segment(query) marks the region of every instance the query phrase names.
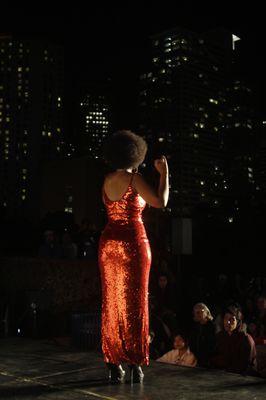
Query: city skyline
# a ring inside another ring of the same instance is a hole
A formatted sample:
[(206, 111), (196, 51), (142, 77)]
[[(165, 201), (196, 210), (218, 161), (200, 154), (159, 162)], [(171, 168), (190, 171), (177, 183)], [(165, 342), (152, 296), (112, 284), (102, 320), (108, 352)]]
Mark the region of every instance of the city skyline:
[[(233, 30), (229, 27), (230, 21), (226, 22), (228, 27), (221, 30), (218, 28), (210, 30), (217, 21), (208, 22), (206, 18), (200, 24), (194, 17), (190, 19), (190, 26), (194, 25), (194, 29), (185, 29), (181, 27), (177, 27), (174, 29), (163, 29), (164, 24), (157, 26), (155, 34), (151, 36), (151, 32), (154, 28), (153, 24), (149, 29), (140, 25), (140, 30), (129, 34), (128, 30), (125, 31), (125, 35), (120, 34), (120, 42), (114, 40), (118, 33), (123, 31), (122, 27), (117, 27), (107, 36), (108, 27), (112, 24), (107, 23), (98, 36), (99, 30), (95, 21), (89, 29), (90, 33), (94, 28), (94, 35), (90, 38), (83, 35), (85, 31), (84, 22), (86, 18), (81, 14), (80, 10), (76, 9), (72, 17), (79, 16), (80, 20), (80, 27), (77, 23), (77, 28), (71, 30), (73, 37), (70, 39), (68, 31), (64, 23), (70, 20), (70, 15), (63, 15), (64, 19), (61, 15), (55, 27), (54, 21), (58, 15), (55, 13), (51, 22), (43, 32), (44, 25), (44, 21), (48, 22), (50, 16), (46, 13), (36, 16), (36, 21), (33, 17), (30, 23), (23, 26), (19, 23), (16, 27), (17, 34), (13, 35), (20, 40), (30, 40), (35, 42), (35, 46), (39, 43), (51, 43), (52, 46), (59, 46), (64, 52), (64, 92), (61, 93), (57, 100), (61, 102), (63, 97), (64, 114), (65, 116), (63, 138), (69, 140), (69, 151), (66, 150), (66, 156), (75, 155), (75, 150), (70, 142), (74, 143), (75, 147), (81, 149), (81, 154), (86, 154), (85, 147), (90, 147), (89, 143), (93, 144), (95, 140), (95, 149), (89, 149), (94, 153), (100, 155), (99, 150), (95, 150), (100, 146), (103, 139), (98, 137), (100, 133), (98, 125), (93, 127), (93, 133), (90, 126), (91, 139), (87, 136), (86, 140), (87, 145), (84, 140), (89, 131), (89, 120), (94, 114), (98, 119), (99, 105), (93, 110), (86, 109), (82, 113), (85, 114), (81, 117), (81, 113), (80, 107), (84, 105), (84, 99), (88, 99), (92, 96), (107, 96), (111, 99), (112, 105), (112, 113), (109, 112), (108, 121), (103, 123), (108, 125), (111, 121), (111, 129), (124, 128), (132, 128), (137, 130), (141, 130), (141, 117), (139, 113), (140, 100), (139, 96), (142, 92), (146, 95), (147, 90), (139, 91), (142, 84), (141, 77), (145, 76), (144, 72), (148, 72), (151, 67), (151, 60), (154, 65), (158, 59), (154, 57), (154, 38), (158, 37), (167, 38), (168, 32), (170, 37), (175, 30), (186, 33), (187, 32), (188, 37), (192, 36), (198, 44), (204, 51), (200, 49), (196, 50), (195, 44), (190, 43), (194, 49), (185, 45), (186, 51), (178, 62), (177, 60), (181, 57), (176, 57), (175, 64), (171, 65), (169, 63), (172, 59), (168, 58), (172, 55), (163, 50), (164, 58), (161, 70), (156, 72), (156, 76), (164, 70), (164, 66), (174, 71), (178, 66), (182, 64), (183, 60), (187, 61), (190, 58), (189, 52), (193, 50), (199, 53), (193, 61), (199, 62), (201, 66), (206, 65), (203, 67), (199, 67), (197, 79), (201, 80), (203, 84), (202, 89), (206, 92), (202, 99), (199, 97), (198, 101), (206, 102), (205, 96), (209, 102), (215, 102), (215, 89), (219, 90), (219, 96), (221, 97), (222, 93), (221, 89), (225, 90), (228, 83), (227, 79), (222, 78), (228, 67), (221, 67), (224, 71), (220, 77), (217, 71), (221, 68), (214, 65), (207, 65), (212, 63), (218, 54), (218, 59), (214, 62), (222, 62), (223, 57), (228, 58), (225, 52), (232, 51), (231, 45), (236, 46), (234, 42), (231, 43), (231, 37), (240, 38), (240, 45), (242, 48), (236, 60), (241, 64), (238, 73), (237, 79), (241, 78), (240, 71), (244, 74), (247, 81), (252, 80), (251, 76), (246, 66), (242, 64), (242, 60), (247, 58), (252, 65), (251, 55), (248, 52), (248, 40), (242, 39), (239, 28)], [(152, 126), (154, 130), (166, 129), (170, 129), (174, 142), (179, 140), (173, 136), (177, 134), (179, 124), (175, 115), (176, 123), (173, 122), (171, 126), (165, 127), (160, 126), (161, 123), (160, 118), (151, 115), (152, 120), (152, 125), (146, 124), (148, 131)], [(126, 60), (134, 43), (142, 43), (138, 50), (139, 54), (143, 53), (143, 59), (139, 60), (133, 57), (137, 50), (135, 48), (135, 53), (131, 54), (134, 63), (129, 67), (125, 65), (124, 75), (120, 76), (119, 74), (124, 66), (120, 64), (124, 54)], [(193, 129), (202, 128), (202, 117), (204, 121), (208, 116), (204, 106), (199, 108), (205, 111), (202, 115), (200, 121), (190, 121), (194, 127)], [(158, 88), (157, 99), (153, 97), (152, 101), (164, 102), (167, 100), (163, 95), (163, 93), (169, 85), (162, 89)], [(169, 80), (168, 84), (172, 82), (172, 88), (168, 95), (170, 103), (173, 102), (171, 91), (182, 91), (176, 83)], [(105, 62), (103, 67), (99, 67), (97, 73), (95, 67), (108, 56), (110, 57), (109, 62)], [(23, 12), (20, 17), (20, 21), (30, 21), (30, 16), (34, 17), (34, 13), (30, 12), (23, 20)], [(186, 119), (188, 124), (192, 117), (194, 110), (186, 111)], [(213, 77), (209, 82), (206, 74), (205, 78), (203, 72), (207, 68)], [(130, 20), (124, 24), (127, 28), (133, 25), (134, 15)], [(198, 140), (199, 134), (191, 131), (190, 135), (194, 140)], [(204, 43), (203, 37), (206, 37), (209, 44), (206, 48), (199, 43)], [(219, 35), (228, 37), (226, 44), (222, 44), (223, 40), (221, 36), (220, 40)], [(202, 175), (198, 180), (199, 185), (205, 185)], [(184, 107), (183, 102), (176, 99), (173, 103), (180, 102), (180, 110)], [(52, 134), (44, 129), (41, 136)], [(188, 77), (185, 74), (181, 79), (184, 84)], [(146, 116), (148, 116), (152, 106), (151, 104), (147, 109)], [(37, 29), (35, 25), (37, 21), (42, 21)], [(117, 14), (115, 18), (116, 20), (123, 15), (121, 11), (121, 14)], [(147, 130), (145, 134), (145, 123), (144, 125), (144, 136), (149, 135)], [(128, 48), (124, 45), (128, 39), (129, 43)], [(86, 69), (89, 61), (91, 65), (89, 70)], [(212, 129), (217, 129), (213, 120)], [(219, 82), (218, 87), (215, 82), (218, 77)], [(195, 202), (197, 197), (195, 192), (193, 196)], [(159, 139), (151, 137), (151, 140), (156, 141)], [(222, 46), (219, 50), (214, 48), (217, 46)], [(224, 46), (228, 48), (226, 51), (221, 48)], [(99, 124), (100, 120), (91, 122)], [(179, 193), (176, 186), (174, 192)], [(186, 124), (182, 129), (188, 129)], [(211, 82), (211, 86), (208, 90), (207, 87)], [(217, 202), (216, 196), (214, 196), (214, 201)], [(205, 192), (200, 194), (205, 197)], [(93, 47), (89, 47), (93, 41)], [(111, 44), (115, 45), (115, 48), (112, 48)], [(195, 90), (198, 85), (195, 82)], [(218, 123), (218, 115), (215, 122)], [(103, 137), (106, 133), (104, 128)], [(230, 66), (228, 70), (232, 73)], [(107, 21), (105, 14), (104, 21)], [(144, 49), (148, 52), (144, 54)], [(123, 50), (119, 57), (119, 54), (117, 54)], [(47, 58), (47, 53), (43, 56)], [(173, 114), (171, 110), (169, 116)], [(184, 54), (189, 56), (187, 59)], [(81, 123), (82, 118), (85, 122)], [(161, 25), (161, 31), (158, 30)], [(181, 48), (179, 47), (183, 52), (181, 43)], [(24, 16), (26, 15), (24, 9)], [(257, 99), (260, 97), (256, 95)], [(99, 101), (95, 99), (96, 103)], [(180, 39), (182, 43), (181, 35)], [(222, 42), (219, 44), (219, 40)], [(213, 40), (213, 46), (211, 43)], [(108, 75), (106, 72), (108, 69)], [(217, 78), (214, 77), (217, 74)], [(105, 88), (107, 92), (105, 94)], [(263, 109), (263, 105), (260, 107)], [(99, 144), (97, 141), (99, 138)], [(224, 145), (222, 143), (220, 147)], [(105, 109), (106, 107), (101, 106)], [(133, 40), (134, 36), (135, 42)], [(253, 83), (255, 83), (255, 78)], [(111, 132), (109, 128), (109, 133)]]
[[(173, 105), (176, 109), (187, 106), (182, 118), (188, 122), (181, 124), (183, 138), (179, 142), (188, 149), (182, 153), (187, 164), (180, 165), (183, 171), (182, 182), (170, 158), (169, 163), (175, 178), (171, 177), (172, 191), (168, 209), (159, 216), (166, 226), (172, 214), (195, 217), (195, 221), (198, 250), (202, 245), (199, 232), (211, 223), (213, 227), (225, 229), (232, 234), (245, 220), (251, 209), (253, 213), (264, 215), (264, 208), (244, 204), (241, 219), (230, 213), (218, 211), (218, 205), (228, 190), (224, 160), (210, 164), (212, 179), (209, 175), (208, 163), (210, 158), (215, 161), (216, 147), (223, 146), (222, 141), (214, 141), (210, 147), (207, 141), (220, 130), (216, 123), (228, 125), (231, 118), (235, 129), (246, 124), (246, 134), (254, 121), (243, 110), (240, 122), (237, 115), (240, 100), (245, 98), (241, 95), (234, 99), (234, 93), (225, 93), (228, 81), (222, 76), (227, 68), (215, 64), (211, 55), (216, 53), (209, 45), (203, 45), (205, 53), (200, 53), (202, 35), (212, 37), (214, 29), (222, 27), (231, 38), (233, 34), (241, 38), (241, 56), (238, 60), (242, 76), (230, 79), (236, 86), (237, 94), (252, 85), (251, 93), (256, 93), (256, 101), (252, 103), (260, 126), (257, 132), (263, 139), (264, 127), (261, 121), (266, 121), (264, 108), (265, 88), (263, 46), (262, 25), (253, 30), (252, 25), (244, 26), (245, 19), (233, 19), (233, 14), (226, 20), (222, 14), (213, 19), (211, 13), (186, 14), (181, 10), (178, 18), (168, 10), (168, 18), (164, 7), (160, 15), (158, 10), (126, 8), (119, 9), (91, 10), (90, 14), (83, 12), (82, 8), (73, 8), (72, 13), (53, 11), (16, 8), (5, 15), (2, 25), (2, 32), (11, 32), (21, 40), (32, 40), (36, 44), (45, 42), (62, 47), (64, 54), (63, 93), (55, 93), (56, 107), (63, 110), (65, 118), (61, 135), (69, 140), (58, 158), (52, 166), (63, 173), (64, 181), (58, 176), (61, 186), (55, 184), (61, 195), (54, 197), (54, 207), (59, 207), (57, 212), (71, 213), (74, 219), (77, 210), (81, 210), (79, 194), (75, 188), (78, 180), (68, 181), (68, 173), (64, 174), (64, 163), (76, 165), (75, 173), (79, 176), (83, 168), (77, 148), (80, 124), (83, 120), (83, 129), (90, 130), (90, 119), (97, 125), (106, 125), (107, 119), (100, 114), (101, 110), (87, 108), (82, 116), (80, 105), (90, 95), (105, 96), (103, 88), (107, 88), (110, 105), (110, 133), (117, 129), (130, 129), (146, 136), (150, 133), (142, 130), (139, 117), (139, 98), (142, 75), (151, 72), (150, 66), (154, 61), (152, 38), (156, 35), (165, 35), (175, 28), (192, 33), (196, 40), (186, 44), (185, 54), (176, 54), (177, 66), (184, 61), (184, 82), (188, 88), (182, 93), (193, 99), (192, 90), (199, 91), (193, 109), (189, 110), (190, 100), (182, 104), (174, 98)], [(253, 168), (245, 154), (238, 154), (237, 140), (232, 145), (237, 153), (229, 155), (234, 162), (230, 173), (237, 183), (240, 175), (249, 187), (257, 185)], [(165, 155), (163, 136), (158, 135), (154, 141), (158, 149), (150, 147), (146, 167), (142, 172), (156, 186), (158, 177), (151, 161), (162, 151)], [(265, 144), (256, 150), (261, 155), (258, 165), (259, 179), (263, 188), (265, 184), (263, 167), (265, 163)], [(178, 117), (172, 113), (172, 124), (166, 132), (178, 144)], [(189, 59), (191, 50), (199, 67), (194, 77), (190, 73)], [(155, 212), (147, 214), (151, 229), (161, 226)], [(163, 101), (179, 88), (177, 79), (168, 94), (158, 93), (157, 100)], [(161, 62), (168, 63), (167, 68), (175, 68), (166, 51)], [(50, 189), (51, 196), (42, 212), (48, 212), (54, 191)], [(178, 185), (188, 192), (181, 199)], [(94, 139), (98, 140), (99, 128), (95, 126)], [(47, 140), (52, 139), (51, 131), (46, 129)], [(98, 189), (94, 187), (94, 197), (99, 200)], [(157, 68), (153, 69), (157, 76), (164, 67)], [(54, 176), (48, 167), (47, 180)], [(190, 149), (194, 151), (194, 160), (191, 164)], [(231, 202), (237, 215), (238, 204)], [(238, 139), (244, 137), (239, 128)], [(263, 204), (263, 190), (259, 204)], [(181, 207), (177, 206), (177, 201), (182, 202)], [(150, 99), (156, 100), (153, 92)], [(2, 207), (2, 214), (5, 219), (5, 211)], [(204, 79), (204, 69), (208, 76)], [(247, 82), (242, 84), (243, 76)], [(222, 104), (225, 97), (227, 104)], [(220, 245), (218, 238), (215, 245)], [(100, 172), (104, 173), (105, 165)], [(161, 79), (162, 87), (166, 87)], [(149, 144), (153, 137), (149, 136)]]
[(36, 39), (44, 37), (50, 40), (59, 42), (65, 47), (66, 55), (66, 81), (76, 99), (86, 94), (82, 91), (84, 85), (89, 84), (96, 79), (112, 79), (113, 91), (117, 97), (118, 109), (122, 109), (116, 119), (117, 128), (135, 128), (136, 121), (135, 114), (136, 110), (135, 106), (137, 93), (136, 88), (139, 75), (146, 70), (149, 57), (151, 53), (150, 40), (151, 35), (176, 27), (202, 32), (221, 27), (230, 30), (241, 38), (245, 44), (246, 56), (243, 60), (243, 66), (249, 76), (257, 83), (261, 103), (265, 101), (266, 79), (264, 75), (265, 63), (262, 51), (264, 36), (259, 10), (247, 10), (229, 6), (225, 3), (219, 12), (213, 7), (198, 7), (191, 10), (187, 7), (181, 5), (178, 12), (174, 12), (173, 7), (167, 6), (163, 8), (159, 6), (127, 6), (101, 7), (94, 6), (86, 11), (84, 7), (79, 7), (59, 9), (46, 7), (40, 11), (30, 7), (6, 7), (6, 12), (2, 14), (2, 31), (11, 31), (35, 37)]

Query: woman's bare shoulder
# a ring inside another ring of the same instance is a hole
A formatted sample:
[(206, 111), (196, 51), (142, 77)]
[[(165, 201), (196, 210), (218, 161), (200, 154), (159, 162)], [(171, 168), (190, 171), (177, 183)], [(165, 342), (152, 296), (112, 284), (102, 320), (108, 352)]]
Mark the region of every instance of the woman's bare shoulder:
[(128, 176), (131, 174), (127, 172), (124, 173), (120, 171), (115, 171), (113, 172), (107, 173), (104, 178), (104, 185), (114, 185), (118, 184), (119, 185), (124, 183), (127, 182), (128, 178)]
[(113, 179), (117, 174), (117, 173), (118, 172), (115, 171), (107, 173), (104, 177), (104, 181), (109, 181)]

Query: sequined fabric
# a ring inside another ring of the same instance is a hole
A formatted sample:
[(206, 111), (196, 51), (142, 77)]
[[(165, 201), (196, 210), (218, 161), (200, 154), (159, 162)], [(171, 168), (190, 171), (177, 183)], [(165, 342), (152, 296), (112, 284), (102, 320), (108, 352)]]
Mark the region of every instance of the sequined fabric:
[(145, 200), (136, 192), (132, 185), (133, 173), (127, 190), (119, 201), (111, 201), (103, 190), (104, 201), (108, 217), (108, 222), (100, 237), (98, 254), (98, 258), (101, 275), (102, 289), (102, 348), (105, 362), (117, 364), (124, 362), (131, 364), (149, 365), (149, 345), (148, 341), (149, 329), (148, 298), (148, 286), (151, 261), (151, 252), (142, 218), (142, 212), (146, 204)]

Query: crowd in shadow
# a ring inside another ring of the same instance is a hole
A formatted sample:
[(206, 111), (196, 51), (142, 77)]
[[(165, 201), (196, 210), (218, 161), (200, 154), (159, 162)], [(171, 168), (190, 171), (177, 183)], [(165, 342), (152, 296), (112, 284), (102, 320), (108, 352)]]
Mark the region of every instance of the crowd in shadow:
[(259, 376), (265, 376), (265, 370), (259, 370), (257, 360), (257, 347), (266, 344), (266, 292), (265, 279), (258, 277), (245, 279), (237, 274), (230, 277), (223, 273), (212, 277), (192, 276), (187, 280), (180, 295), (180, 288), (173, 278), (170, 267), (167, 271), (167, 263), (164, 262), (162, 272), (158, 272), (151, 283), (150, 296), (150, 354), (151, 358), (160, 362), (193, 367), (216, 368), (231, 372)]
[[(158, 251), (158, 246), (151, 240), (153, 259), (151, 273), (149, 299), (150, 319), (150, 358), (160, 362), (193, 367), (217, 368), (232, 372), (244, 374), (266, 376), (266, 361), (264, 370), (258, 370), (257, 353), (258, 346), (266, 345), (266, 278), (259, 276), (220, 273), (207, 275), (193, 274), (177, 274), (169, 256), (170, 251), (165, 253)], [(73, 260), (78, 259), (97, 260), (98, 244), (101, 233), (92, 222), (84, 218), (81, 223), (71, 230), (65, 229), (62, 233), (52, 229), (46, 229), (43, 233), (43, 239), (38, 250), (38, 257), (46, 259), (60, 259)]]
[(75, 225), (75, 229), (68, 230), (66, 227), (63, 233), (50, 229), (45, 230), (43, 234), (42, 242), (38, 250), (38, 255), (40, 258), (51, 259), (65, 259), (69, 260), (82, 259), (88, 259), (93, 260), (97, 258), (98, 242), (100, 236), (100, 232), (94, 223), (84, 218), (79, 225)]

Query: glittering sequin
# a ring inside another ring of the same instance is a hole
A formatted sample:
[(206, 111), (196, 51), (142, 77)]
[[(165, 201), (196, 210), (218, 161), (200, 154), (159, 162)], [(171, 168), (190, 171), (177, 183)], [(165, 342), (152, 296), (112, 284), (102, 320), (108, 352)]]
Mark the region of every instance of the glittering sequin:
[(133, 173), (130, 183), (125, 193), (119, 201), (111, 201), (103, 189), (103, 195), (108, 217), (108, 222), (100, 237), (98, 256), (102, 286), (102, 348), (105, 362), (115, 363), (126, 362), (130, 364), (140, 364), (149, 365), (149, 345), (148, 341), (149, 329), (148, 298), (148, 286), (151, 261), (151, 252), (142, 218), (142, 212), (146, 205), (145, 201), (132, 186)]

